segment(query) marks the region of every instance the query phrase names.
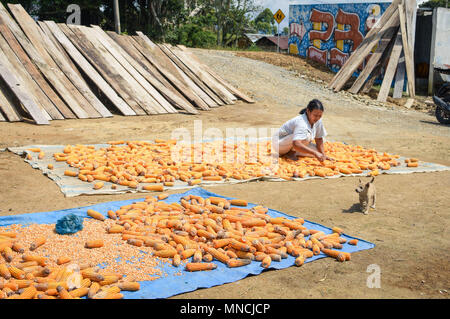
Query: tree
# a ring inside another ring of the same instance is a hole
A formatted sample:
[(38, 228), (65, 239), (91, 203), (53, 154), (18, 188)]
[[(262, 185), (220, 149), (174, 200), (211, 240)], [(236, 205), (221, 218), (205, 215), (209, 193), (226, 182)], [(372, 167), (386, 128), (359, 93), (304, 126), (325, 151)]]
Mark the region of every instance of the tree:
[(266, 34), (273, 34), (277, 32), (277, 28), (275, 24), (275, 20), (272, 12), (268, 7), (261, 12), (257, 16), (254, 21), (255, 26), (258, 31), (263, 33)]
[(450, 1), (448, 0), (430, 0), (419, 5), (419, 7), (424, 8), (430, 8), (443, 7), (447, 8), (450, 7)]
[(283, 34), (285, 35), (289, 35), (289, 28), (288, 27), (284, 27), (283, 30)]

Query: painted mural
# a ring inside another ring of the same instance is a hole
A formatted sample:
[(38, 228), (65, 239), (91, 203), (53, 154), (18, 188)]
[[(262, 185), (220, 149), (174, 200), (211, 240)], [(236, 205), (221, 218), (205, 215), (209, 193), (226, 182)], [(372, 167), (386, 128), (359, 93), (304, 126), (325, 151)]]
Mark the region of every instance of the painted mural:
[(306, 1), (307, 4), (290, 4), (289, 21), (290, 34), (289, 43), (289, 50), (291, 54), (298, 54), (329, 66), (333, 71), (337, 72), (357, 46), (361, 43), (365, 35), (375, 24), (389, 5), (389, 2), (369, 3), (332, 3), (328, 3), (325, 1)]

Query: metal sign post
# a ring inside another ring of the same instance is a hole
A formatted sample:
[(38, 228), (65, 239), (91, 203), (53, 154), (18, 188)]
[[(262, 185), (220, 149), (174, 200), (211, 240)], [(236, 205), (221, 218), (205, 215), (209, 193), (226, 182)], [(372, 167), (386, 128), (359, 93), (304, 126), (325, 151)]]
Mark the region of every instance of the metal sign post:
[(285, 16), (283, 12), (282, 12), (280, 8), (273, 16), (276, 21), (277, 21), (278, 25), (277, 34), (278, 32), (277, 47), (277, 51), (279, 54), (280, 50), (279, 48), (280, 44), (280, 23), (284, 20)]

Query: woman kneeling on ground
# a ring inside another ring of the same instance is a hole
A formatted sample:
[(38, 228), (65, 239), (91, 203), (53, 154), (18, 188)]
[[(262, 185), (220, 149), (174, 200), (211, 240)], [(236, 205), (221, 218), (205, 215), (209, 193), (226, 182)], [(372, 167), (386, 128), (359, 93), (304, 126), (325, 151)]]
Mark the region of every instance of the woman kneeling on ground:
[[(276, 143), (278, 139), (278, 152), (279, 156), (314, 157), (318, 159), (321, 163), (325, 160), (333, 160), (326, 155), (324, 149), (324, 143), (323, 139), (327, 134), (322, 122), (321, 118), (324, 112), (324, 108), (321, 102), (317, 99), (313, 99), (308, 103), (307, 107), (301, 110), (299, 115), (283, 124), (274, 139)], [(311, 143), (314, 139), (315, 144)]]

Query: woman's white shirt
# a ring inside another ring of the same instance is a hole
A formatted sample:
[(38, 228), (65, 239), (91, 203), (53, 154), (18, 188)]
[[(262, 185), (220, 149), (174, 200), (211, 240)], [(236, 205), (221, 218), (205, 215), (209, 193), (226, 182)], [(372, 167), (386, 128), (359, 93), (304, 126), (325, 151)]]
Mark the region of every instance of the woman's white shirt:
[(324, 138), (327, 134), (321, 119), (315, 123), (312, 128), (308, 120), (306, 112), (297, 116), (284, 123), (281, 127), (279, 131), (279, 140), (289, 135), (293, 135), (292, 137), (292, 141), (299, 140), (306, 140), (309, 142), (313, 141), (316, 138)]

